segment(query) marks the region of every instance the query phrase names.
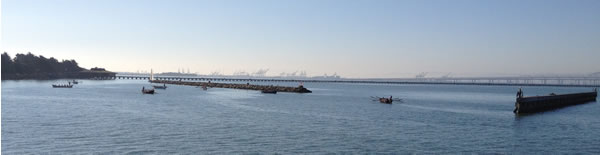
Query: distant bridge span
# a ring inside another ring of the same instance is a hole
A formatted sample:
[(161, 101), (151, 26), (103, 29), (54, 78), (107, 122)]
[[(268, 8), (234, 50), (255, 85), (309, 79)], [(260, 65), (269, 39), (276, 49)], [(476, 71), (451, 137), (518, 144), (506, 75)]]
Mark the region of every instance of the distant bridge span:
[[(190, 77), (156, 76), (154, 80), (195, 81), (216, 81), (239, 82), (294, 82), (317, 83), (351, 83), (374, 84), (432, 84), (455, 85), (478, 85), (501, 86), (543, 86), (566, 87), (600, 87), (600, 77), (554, 77), (556, 78), (548, 77), (495, 77), (491, 78), (487, 77), (477, 78), (416, 78), (394, 79), (337, 79), (333, 80), (327, 79), (290, 79), (268, 78), (239, 78), (217, 77)], [(109, 78), (97, 78), (100, 79), (118, 79), (141, 80), (149, 80), (149, 76), (137, 75), (116, 75), (115, 77)]]

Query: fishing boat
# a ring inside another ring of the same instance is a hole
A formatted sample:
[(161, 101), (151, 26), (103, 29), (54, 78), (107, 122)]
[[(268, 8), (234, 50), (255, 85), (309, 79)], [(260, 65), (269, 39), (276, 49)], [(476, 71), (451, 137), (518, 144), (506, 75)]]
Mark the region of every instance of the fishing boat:
[(198, 88), (203, 88), (201, 89), (206, 90), (209, 88), (205, 85), (207, 84), (202, 84), (195, 87)]
[(379, 99), (380, 103), (391, 104), (393, 101), (393, 99), (385, 98), (381, 98)]
[(381, 103), (388, 104), (392, 104), (394, 101), (403, 102), (402, 99), (398, 98), (392, 98), (392, 96), (388, 97), (390, 98), (383, 97), (379, 97), (375, 96), (376, 97), (371, 96), (371, 97), (373, 100), (374, 101), (379, 101)]
[(155, 92), (155, 90), (153, 89), (145, 89), (145, 87), (142, 88), (142, 93), (145, 94), (154, 94)]
[(264, 89), (260, 91), (263, 93), (271, 94), (275, 94), (278, 92), (274, 89)]
[(71, 84), (53, 84), (52, 87), (55, 88), (71, 88), (74, 86)]
[(157, 85), (153, 85), (153, 88), (158, 89), (166, 89), (167, 88), (166, 84), (163, 84), (163, 86)]

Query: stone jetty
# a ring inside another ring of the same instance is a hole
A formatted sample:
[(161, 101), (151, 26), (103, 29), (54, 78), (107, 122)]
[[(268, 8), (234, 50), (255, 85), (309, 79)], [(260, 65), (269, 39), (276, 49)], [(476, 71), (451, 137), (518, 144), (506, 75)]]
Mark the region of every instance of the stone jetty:
[(514, 113), (518, 114), (525, 113), (531, 113), (544, 111), (563, 107), (573, 105), (586, 103), (596, 101), (597, 95), (597, 88), (593, 92), (589, 92), (568, 94), (563, 94), (557, 95), (553, 93), (547, 96), (533, 96), (523, 97), (523, 94), (521, 90), (517, 93), (517, 98), (516, 100)]
[(247, 84), (225, 83), (203, 82), (178, 81), (164, 80), (152, 80), (149, 82), (155, 83), (159, 83), (170, 84), (179, 85), (198, 86), (202, 86), (220, 88), (244, 89), (249, 90), (275, 90), (279, 92), (284, 92), (305, 93), (311, 93), (313, 92), (307, 89), (302, 86), (294, 87), (279, 86), (265, 85), (256, 85), (247, 83)]

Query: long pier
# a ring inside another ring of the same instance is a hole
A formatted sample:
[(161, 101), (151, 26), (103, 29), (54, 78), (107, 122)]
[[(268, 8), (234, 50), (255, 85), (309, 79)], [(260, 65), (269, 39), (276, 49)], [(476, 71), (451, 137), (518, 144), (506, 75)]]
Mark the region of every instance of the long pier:
[(593, 92), (589, 92), (568, 94), (563, 94), (559, 95), (553, 94), (546, 96), (534, 96), (522, 97), (522, 91), (519, 91), (517, 97), (515, 105), (515, 109), (513, 112), (517, 114), (526, 113), (531, 113), (544, 111), (563, 107), (591, 102), (596, 101), (597, 93), (597, 88)]
[(178, 81), (162, 80), (153, 80), (149, 82), (155, 83), (159, 83), (170, 84), (178, 85), (199, 86), (207, 87), (226, 88), (238, 89), (255, 90), (274, 90), (278, 92), (284, 92), (305, 93), (310, 93), (313, 92), (307, 89), (302, 86), (294, 87), (279, 86), (265, 85), (257, 85), (246, 83), (248, 84), (241, 84), (225, 83), (203, 82)]
[[(346, 83), (369, 84), (426, 84), (449, 85), (473, 85), (496, 86), (540, 86), (563, 87), (600, 87), (600, 77), (584, 78), (534, 78), (526, 77), (520, 78), (516, 77), (504, 78), (418, 78), (396, 79), (337, 79), (333, 80), (325, 79), (291, 79), (269, 78), (237, 78), (215, 77), (176, 77), (166, 76), (162, 77), (154, 77), (154, 79), (159, 80), (184, 81), (211, 81), (234, 82), (292, 82), (299, 83), (297, 82), (312, 83)], [(109, 78), (98, 78), (101, 79), (119, 79), (142, 80), (149, 80), (149, 76), (137, 75), (116, 75), (115, 77)]]

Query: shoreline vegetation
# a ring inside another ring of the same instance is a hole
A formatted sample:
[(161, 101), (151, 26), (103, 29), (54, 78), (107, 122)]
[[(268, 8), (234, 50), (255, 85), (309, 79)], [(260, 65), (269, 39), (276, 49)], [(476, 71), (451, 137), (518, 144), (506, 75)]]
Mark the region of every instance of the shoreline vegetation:
[(67, 78), (74, 79), (87, 79), (99, 77), (114, 77), (117, 73), (107, 71), (103, 68), (94, 67), (89, 70), (78, 66), (78, 63), (74, 60), (63, 60), (59, 61), (53, 57), (47, 58), (41, 55), (37, 56), (31, 53), (23, 54), (18, 53), (13, 59), (5, 51), (1, 57), (1, 80), (18, 80), (29, 79), (38, 80), (61, 79)]

